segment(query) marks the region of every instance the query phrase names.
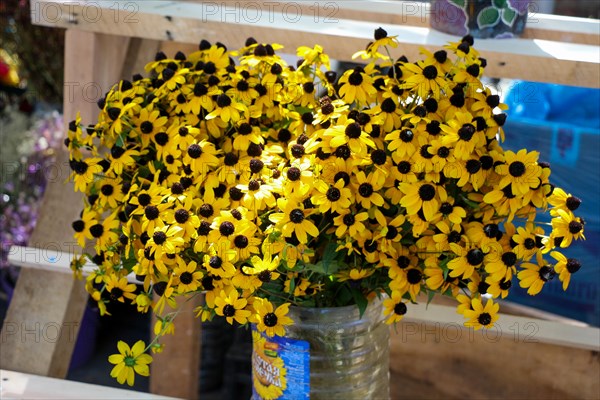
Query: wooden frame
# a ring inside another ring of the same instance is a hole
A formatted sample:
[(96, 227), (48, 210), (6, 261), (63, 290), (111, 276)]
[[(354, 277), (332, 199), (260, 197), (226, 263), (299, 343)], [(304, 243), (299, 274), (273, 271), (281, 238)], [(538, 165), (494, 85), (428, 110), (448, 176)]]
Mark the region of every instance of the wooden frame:
[(0, 398), (5, 399), (33, 399), (56, 400), (95, 400), (99, 399), (106, 400), (174, 400), (173, 398), (145, 393), (96, 385), (64, 380), (0, 369), (0, 378), (1, 382), (0, 391)]
[[(233, 48), (241, 47), (247, 37), (252, 36), (258, 40), (281, 43), (290, 51), (301, 45), (320, 43), (331, 57), (340, 60), (348, 60), (357, 49), (364, 48), (372, 38), (374, 26), (381, 25), (391, 34), (397, 34), (401, 44), (396, 53), (405, 55), (411, 59), (418, 57), (420, 48), (437, 48), (456, 38), (427, 28), (431, 10), (425, 4), (403, 1), (351, 1), (329, 2), (322, 6), (317, 3), (287, 2), (176, 2), (172, 1), (128, 2), (99, 1), (88, 4), (63, 0), (32, 0), (32, 15), (35, 22), (41, 25), (76, 29), (82, 31), (197, 44), (200, 38), (222, 42)], [(520, 39), (491, 39), (478, 41), (477, 48), (489, 61), (486, 76), (594, 87), (600, 87), (598, 34), (600, 21), (574, 18), (532, 15), (525, 37)], [(544, 68), (530, 68), (543, 63)], [(51, 9), (53, 18), (47, 17)]]
[[(421, 48), (436, 48), (455, 38), (429, 29), (429, 4), (388, 0), (324, 2), (257, 2), (143, 1), (117, 2), (113, 1), (31, 0), (32, 21), (36, 24), (67, 29), (65, 55), (65, 85), (76, 89), (71, 96), (65, 96), (64, 113), (67, 123), (80, 110), (83, 122), (93, 122), (97, 113), (96, 105), (82, 89), (89, 83), (103, 93), (115, 82), (142, 70), (145, 61), (150, 60), (158, 49), (168, 49), (170, 54), (183, 45), (189, 50), (203, 38), (224, 43), (232, 48), (241, 47), (248, 36), (264, 41), (282, 43), (289, 52), (301, 45), (321, 44), (332, 58), (346, 60), (370, 41), (375, 27), (382, 26), (391, 34), (397, 34), (401, 43), (396, 52), (416, 59)], [(454, 347), (452, 341), (436, 340), (448, 327), (463, 326), (451, 310), (433, 304), (427, 312), (420, 306), (411, 307), (411, 317), (399, 325), (399, 330), (416, 329), (413, 339), (425, 331), (425, 340), (411, 340), (394, 333), (391, 344), (393, 383), (401, 383), (421, 394), (447, 397), (471, 395), (485, 398), (485, 391), (462, 393), (459, 374), (441, 378), (439, 382), (422, 378), (438, 367), (450, 372), (455, 365), (475, 365), (479, 368), (469, 370), (485, 378), (500, 374), (505, 379), (519, 382), (523, 390), (507, 389), (503, 392), (518, 397), (596, 397), (600, 394), (597, 381), (600, 363), (597, 354), (600, 337), (597, 328), (569, 325), (562, 321), (502, 316), (501, 323), (519, 327), (537, 326), (541, 333), (535, 343), (524, 343), (524, 338), (509, 331), (499, 339), (507, 341), (502, 360), (510, 357), (512, 352), (525, 352), (511, 368), (494, 359), (483, 365), (477, 363), (479, 354), (491, 350), (479, 339), (473, 339)], [(599, 21), (533, 14), (521, 39), (477, 41), (477, 47), (488, 60), (486, 76), (520, 79), (600, 88)], [(193, 371), (199, 362), (199, 323), (189, 312), (178, 319), (183, 336), (172, 337), (168, 345), (177, 356), (169, 361), (159, 357), (151, 379), (151, 389), (158, 393), (192, 399), (197, 397), (197, 377)], [(58, 253), (67, 254), (74, 247), (70, 225), (79, 212), (79, 195), (63, 183), (69, 173), (65, 173), (49, 185), (32, 243), (40, 251), (48, 248), (48, 242), (58, 244)], [(52, 308), (77, 321), (83, 310), (83, 290), (72, 280), (71, 275), (46, 272), (69, 288)], [(65, 375), (71, 349), (65, 344), (43, 350), (50, 356), (36, 373), (60, 377)], [(15, 295), (20, 308), (33, 301), (27, 297), (27, 291), (40, 286), (39, 272), (24, 268)], [(528, 372), (520, 363), (545, 369), (541, 381), (557, 391), (536, 389), (525, 377)], [(21, 249), (14, 249), (13, 261), (43, 269), (60, 263), (28, 262)], [(66, 165), (68, 161), (65, 151), (58, 151), (59, 165)], [(423, 359), (431, 360), (416, 367), (410, 360), (417, 357)], [(567, 374), (562, 367), (567, 363), (573, 369)], [(478, 388), (486, 388), (486, 380), (481, 378)], [(179, 385), (162, 385), (172, 382), (176, 375)], [(58, 351), (68, 356), (53, 357)], [(459, 392), (451, 392), (447, 388), (458, 388)], [(490, 392), (498, 392), (501, 388), (491, 388)], [(397, 391), (393, 398), (403, 397)], [(189, 372), (177, 374), (182, 369)]]

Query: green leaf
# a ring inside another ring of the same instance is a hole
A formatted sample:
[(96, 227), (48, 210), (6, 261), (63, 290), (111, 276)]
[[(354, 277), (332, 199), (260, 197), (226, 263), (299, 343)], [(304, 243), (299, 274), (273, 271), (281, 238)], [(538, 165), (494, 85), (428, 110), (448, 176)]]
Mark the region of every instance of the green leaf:
[(503, 22), (507, 25), (511, 27), (514, 23), (516, 19), (517, 15), (516, 11), (510, 8), (504, 8), (502, 11), (501, 17)]
[(429, 305), (435, 296), (436, 292), (432, 290), (428, 291), (428, 296), (427, 305)]
[(291, 278), (290, 280), (289, 291), (290, 294), (293, 294), (295, 289), (295, 278)]
[(495, 8), (502, 9), (506, 7), (507, 0), (493, 0), (493, 2), (492, 2)]
[(353, 295), (350, 290), (347, 286), (343, 286), (339, 291), (335, 299), (337, 305), (340, 306), (345, 306), (349, 304), (353, 296)]
[(117, 138), (116, 143), (115, 143), (117, 146), (122, 148), (126, 146), (125, 145), (124, 133), (121, 133)]
[(487, 27), (493, 26), (497, 24), (500, 18), (500, 13), (497, 8), (491, 7), (486, 7), (480, 12), (477, 18), (478, 27), (481, 29)]
[(321, 261), (317, 265), (321, 264), (319, 267), (321, 273), (325, 275), (330, 275), (335, 273), (340, 268), (340, 264), (335, 260), (338, 254), (336, 251), (337, 245), (336, 241), (331, 241), (326, 245)]
[(368, 305), (368, 301), (364, 295), (360, 290), (356, 289), (352, 289), (352, 295), (355, 302), (359, 309), (359, 314), (362, 319), (362, 317)]
[(465, 9), (466, 4), (466, 0), (449, 0), (450, 2), (463, 9)]
[(323, 275), (331, 275), (336, 273), (342, 265), (342, 264), (335, 260), (327, 262), (323, 260), (313, 264), (306, 264), (306, 269)]
[(131, 272), (134, 266), (136, 265), (137, 261), (135, 257), (134, 257), (123, 260), (123, 269), (124, 267), (127, 271)]

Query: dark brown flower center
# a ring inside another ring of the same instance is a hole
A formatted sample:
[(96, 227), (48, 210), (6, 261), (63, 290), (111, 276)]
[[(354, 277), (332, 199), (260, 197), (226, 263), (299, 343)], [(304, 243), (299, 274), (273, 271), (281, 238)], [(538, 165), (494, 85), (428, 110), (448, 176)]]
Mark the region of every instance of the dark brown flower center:
[(278, 320), (277, 316), (273, 313), (267, 313), (263, 318), (263, 323), (268, 327), (273, 327), (277, 325), (278, 321)]
[(232, 222), (226, 221), (220, 224), (219, 230), (222, 236), (229, 236), (234, 233), (235, 229), (235, 227)]
[(186, 285), (190, 284), (193, 280), (193, 275), (190, 273), (186, 271), (180, 275), (180, 282)]
[(302, 210), (300, 209), (295, 209), (290, 212), (290, 221), (296, 224), (300, 224), (304, 219), (304, 214)]
[(483, 313), (478, 317), (478, 321), (481, 325), (485, 326), (489, 325), (492, 321), (492, 318), (490, 314), (486, 312), (487, 313)]
[(407, 311), (407, 307), (406, 304), (401, 302), (401, 303), (396, 304), (394, 308), (394, 313), (397, 315), (405, 315)]
[(419, 189), (419, 197), (420, 197), (422, 201), (428, 201), (432, 200), (435, 196), (435, 188), (430, 184), (423, 184)]
[(467, 261), (470, 265), (474, 266), (478, 266), (479, 265), (483, 262), (484, 256), (483, 252), (479, 249), (471, 249), (467, 254)]
[(223, 315), (226, 317), (232, 317), (234, 316), (236, 311), (234, 307), (232, 305), (228, 304), (226, 304), (223, 308)]
[(509, 166), (509, 174), (516, 178), (523, 176), (526, 170), (525, 166), (522, 162), (518, 161), (513, 161)]

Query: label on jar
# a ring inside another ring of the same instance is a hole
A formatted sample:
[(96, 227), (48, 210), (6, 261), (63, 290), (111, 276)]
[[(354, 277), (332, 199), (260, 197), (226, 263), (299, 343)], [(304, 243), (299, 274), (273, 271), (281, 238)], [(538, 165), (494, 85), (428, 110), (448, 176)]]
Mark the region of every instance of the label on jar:
[(252, 329), (253, 342), (252, 365), (253, 387), (253, 400), (260, 400), (291, 399), (298, 400), (309, 399), (310, 385), (310, 366), (309, 343), (305, 341), (278, 336), (270, 337), (257, 331), (254, 325)]

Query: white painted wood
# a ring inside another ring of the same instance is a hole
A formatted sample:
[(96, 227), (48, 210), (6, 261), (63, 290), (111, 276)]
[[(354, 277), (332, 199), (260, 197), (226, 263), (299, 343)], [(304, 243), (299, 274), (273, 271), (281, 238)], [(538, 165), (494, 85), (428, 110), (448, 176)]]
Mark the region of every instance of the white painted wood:
[[(123, 32), (113, 32), (117, 34), (142, 29), (145, 15), (156, 15), (180, 18), (187, 22), (194, 20), (205, 23), (219, 23), (251, 26), (255, 28), (274, 28), (303, 33), (317, 32), (322, 35), (372, 40), (374, 22), (335, 18), (334, 10), (329, 18), (322, 10), (312, 13), (302, 12), (300, 8), (290, 8), (279, 11), (272, 10), (274, 2), (249, 2), (257, 6), (239, 7), (244, 2), (207, 2), (203, 3), (159, 0), (138, 2), (117, 2), (110, 0), (101, 0), (90, 3), (88, 8), (97, 7), (100, 19), (92, 24), (96, 17), (83, 17), (92, 13), (81, 3), (65, 0), (35, 0), (32, 9), (38, 14), (31, 17), (40, 25), (72, 27), (73, 20), (77, 20), (82, 29), (97, 31), (101, 28), (100, 20), (112, 18), (116, 21), (122, 20), (119, 26), (123, 26)], [(477, 50), (519, 55), (525, 55), (581, 62), (600, 63), (600, 56), (598, 46), (566, 43), (533, 39), (488, 39), (477, 41)], [(424, 27), (397, 24), (381, 25), (391, 34), (397, 35), (400, 42), (432, 46), (442, 46), (456, 37)], [(600, 32), (600, 21), (577, 18), (560, 17), (534, 15), (536, 19), (530, 26), (535, 29), (549, 29), (573, 32), (594, 33)], [(336, 7), (360, 11), (379, 12), (407, 9), (414, 6), (423, 17), (428, 17), (430, 12), (427, 7), (423, 12), (421, 3), (397, 1), (346, 1), (337, 3)], [(203, 32), (194, 33), (192, 38), (187, 36), (174, 38), (195, 43)], [(165, 39), (164, 34), (157, 29), (158, 34)], [(255, 9), (257, 14), (248, 14)], [(165, 30), (170, 25), (165, 21)], [(54, 14), (50, 15), (50, 9)]]
[(40, 376), (5, 370), (0, 370), (0, 398), (4, 400), (15, 399), (58, 400), (113, 400), (167, 400), (176, 398), (155, 395), (143, 392), (139, 392), (71, 381)]
[[(282, 43), (287, 51), (293, 51), (297, 46), (321, 44), (333, 59), (349, 60), (356, 51), (362, 49), (372, 38), (374, 27), (381, 26), (391, 34), (397, 35), (401, 45), (392, 53), (396, 56), (403, 54), (412, 59), (419, 57), (420, 48), (436, 49), (457, 38), (429, 29), (427, 21), (428, 9), (413, 11), (406, 8), (420, 3), (386, 1), (376, 2), (365, 1), (333, 2), (233, 2), (136, 1), (120, 2), (102, 0), (91, 2), (74, 2), (70, 0), (33, 0), (32, 5), (32, 20), (35, 24), (131, 37), (196, 44), (203, 38), (213, 41), (221, 41), (231, 48), (241, 47), (247, 37), (253, 36), (258, 40)], [(537, 33), (521, 39), (490, 39), (477, 41), (477, 48), (488, 61), (486, 76), (493, 77), (539, 81), (581, 86), (600, 87), (600, 77), (597, 73), (600, 56), (597, 35), (591, 34), (600, 27), (600, 21), (585, 22), (566, 18), (561, 29), (563, 19), (544, 18), (534, 15), (537, 20), (531, 23)], [(539, 70), (530, 67), (544, 62), (546, 68)], [(327, 3), (339, 9), (326, 9)], [(423, 12), (423, 17), (414, 15)]]
[[(26, 268), (33, 268), (52, 271), (59, 273), (67, 273), (72, 274), (70, 263), (74, 255), (72, 254), (56, 250), (50, 247), (41, 249), (37, 248), (18, 246), (12, 246), (9, 251), (8, 256), (9, 263)], [(82, 270), (84, 277), (93, 272), (97, 267), (93, 262), (87, 261)], [(130, 283), (140, 284), (142, 282), (136, 281), (135, 274), (131, 273), (126, 277)]]
[[(494, 327), (486, 334), (490, 337), (507, 337), (522, 341), (537, 342), (584, 349), (596, 351), (600, 350), (600, 329), (582, 324), (569, 324), (562, 322), (542, 320), (535, 318), (501, 314)], [(408, 304), (408, 311), (403, 321), (421, 323), (427, 325), (433, 325), (455, 329), (468, 329), (463, 326), (465, 320), (461, 315), (456, 313), (456, 308), (442, 305), (420, 303), (418, 304)]]

